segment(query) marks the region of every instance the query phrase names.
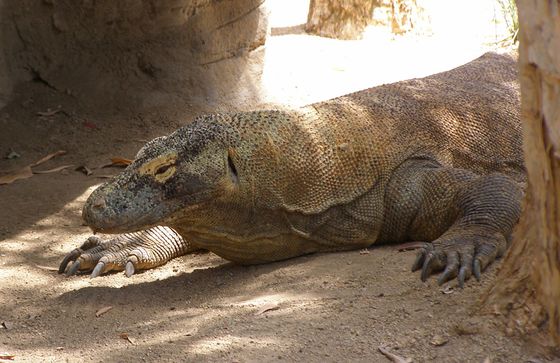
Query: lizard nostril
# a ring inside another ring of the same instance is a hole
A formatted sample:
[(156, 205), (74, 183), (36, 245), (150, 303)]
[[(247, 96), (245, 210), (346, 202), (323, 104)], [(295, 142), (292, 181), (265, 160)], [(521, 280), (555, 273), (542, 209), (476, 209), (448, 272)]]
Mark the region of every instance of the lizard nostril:
[(92, 207), (95, 209), (103, 209), (106, 207), (106, 203), (104, 198), (98, 198), (93, 202)]

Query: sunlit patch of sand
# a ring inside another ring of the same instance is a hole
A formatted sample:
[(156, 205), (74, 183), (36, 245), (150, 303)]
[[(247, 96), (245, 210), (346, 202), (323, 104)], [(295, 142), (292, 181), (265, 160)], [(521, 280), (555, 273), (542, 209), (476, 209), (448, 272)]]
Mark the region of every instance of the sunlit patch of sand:
[[(493, 43), (507, 36), (500, 7), (495, 2), (486, 0), (449, 0), (445, 1), (423, 0), (422, 4), (429, 15), (431, 33), (427, 35), (416, 35), (394, 36), (386, 28), (368, 27), (361, 40), (344, 41), (313, 36), (303, 33), (272, 36), (268, 38), (263, 76), (263, 86), (267, 102), (286, 105), (299, 106), (319, 101), (385, 83), (425, 76), (450, 69), (465, 63), (489, 51), (501, 51), (500, 47)], [(292, 27), (306, 23), (307, 1), (270, 0), (268, 5), (271, 11), (271, 28)]]

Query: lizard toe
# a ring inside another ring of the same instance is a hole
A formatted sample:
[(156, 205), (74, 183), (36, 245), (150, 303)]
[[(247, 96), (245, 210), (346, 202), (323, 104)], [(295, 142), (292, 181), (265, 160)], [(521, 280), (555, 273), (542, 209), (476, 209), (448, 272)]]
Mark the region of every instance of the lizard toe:
[(501, 257), (507, 248), (507, 240), (503, 235), (499, 234), (495, 234), (492, 238), (485, 239), (484, 241), (480, 242), (476, 249), (476, 253), (473, 260), (473, 273), (476, 279), (480, 280), (482, 272), (486, 269), (487, 266), (493, 262), (496, 258)]
[(125, 267), (125, 273), (127, 277), (130, 277), (135, 273), (136, 269), (133, 262), (129, 260), (126, 264)]
[(479, 282), (481, 278), (482, 269), (481, 268), (481, 264), (479, 259), (475, 259), (474, 263), (473, 264), (473, 273), (475, 277)]
[(433, 247), (431, 243), (423, 243), (423, 245), (422, 245), (417, 253), (415, 260), (411, 268), (411, 271), (414, 272), (422, 268), (426, 259), (428, 252), (432, 251)]
[(442, 270), (446, 265), (446, 255), (436, 250), (434, 250), (427, 253), (421, 272), (421, 280), (425, 282), (432, 273), (436, 271)]
[(140, 261), (142, 260), (142, 256), (144, 256), (142, 249), (134, 249), (129, 255), (126, 262), (125, 269), (125, 273), (127, 277), (131, 277), (135, 272), (142, 269), (142, 266), (140, 266)]
[(471, 251), (466, 251), (461, 254), (461, 265), (459, 270), (458, 279), (459, 287), (463, 288), (465, 283), (472, 275), (472, 270), (473, 266), (472, 261), (473, 252), (474, 248), (471, 248)]
[[(67, 269), (69, 263), (71, 262), (73, 263), (84, 254), (84, 252), (93, 250), (102, 244), (102, 240), (97, 236), (89, 236), (86, 240), (81, 246), (73, 250), (65, 256), (59, 266), (58, 273), (60, 274), (64, 273)], [(79, 267), (74, 267), (74, 273), (76, 273)]]
[(65, 271), (66, 276), (71, 276), (75, 275), (79, 271), (81, 263), (81, 261), (79, 260), (75, 260), (72, 264), (67, 270), (66, 273)]
[(74, 264), (75, 262), (80, 256), (83, 252), (84, 251), (80, 248), (76, 248), (66, 255), (63, 259), (59, 266), (58, 271), (59, 274), (65, 273), (69, 264), (70, 263)]
[(446, 260), (447, 258), (447, 264), (443, 272), (438, 279), (438, 285), (441, 285), (450, 280), (454, 278), (458, 275), (460, 266), (459, 259), (459, 254), (455, 250), (451, 252), (447, 253)]
[(99, 261), (91, 273), (90, 277), (93, 278), (97, 277), (104, 273), (106, 268), (106, 264), (102, 261)]
[(122, 252), (120, 251), (114, 253), (112, 252), (103, 255), (97, 262), (91, 273), (90, 277), (94, 278), (111, 271), (122, 271), (125, 267), (126, 257), (125, 259)]

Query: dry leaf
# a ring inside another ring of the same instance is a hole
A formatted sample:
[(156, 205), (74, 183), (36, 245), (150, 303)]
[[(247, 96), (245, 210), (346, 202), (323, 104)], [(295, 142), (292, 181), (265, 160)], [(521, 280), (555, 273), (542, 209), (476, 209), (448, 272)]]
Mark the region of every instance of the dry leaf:
[(129, 159), (118, 157), (114, 157), (110, 159), (112, 161), (109, 163), (107, 163), (100, 166), (97, 168), (117, 167), (125, 167), (132, 163), (134, 161)]
[(443, 289), (439, 290), (444, 294), (450, 294), (454, 292), (454, 289), (448, 285), (449, 286), (445, 286)]
[(53, 267), (49, 266), (45, 266), (36, 264), (35, 266), (40, 269), (50, 271), (57, 271), (58, 273), (58, 268)]
[(104, 314), (111, 310), (114, 307), (110, 306), (106, 306), (96, 311), (95, 316), (98, 317), (99, 317)]
[(398, 250), (400, 252), (418, 249), (423, 247), (427, 244), (424, 242), (414, 241), (416, 242), (411, 242), (400, 244), (395, 246)]
[(0, 359), (5, 360), (13, 360), (15, 359), (15, 355), (4, 352), (0, 352)]
[(51, 169), (39, 171), (33, 171), (34, 174), (44, 174), (53, 173), (69, 168), (75, 166), (71, 164), (69, 165), (65, 165), (61, 166)]
[(20, 158), (21, 156), (20, 154), (13, 150), (11, 150), (5, 157), (5, 159), (13, 159)]
[(31, 177), (33, 174), (32, 169), (31, 171), (31, 166), (27, 166), (23, 168), (7, 174), (0, 176), (0, 185), (6, 184), (10, 184), (17, 180)]
[(94, 123), (87, 121), (85, 121), (82, 123), (84, 127), (91, 129), (97, 129), (97, 127)]
[(62, 111), (60, 108), (52, 110), (49, 108), (48, 107), (47, 111), (41, 112), (42, 111), (37, 112), (37, 115), (40, 116), (47, 117), (52, 116)]
[(41, 174), (42, 173), (50, 173), (65, 169), (71, 166), (71, 165), (60, 167), (53, 169), (45, 171), (39, 171), (33, 172), (31, 168), (39, 165), (57, 156), (66, 154), (66, 151), (62, 150), (58, 151), (50, 154), (42, 158), (36, 162), (30, 165), (16, 171), (0, 176), (0, 185), (13, 183), (14, 181), (31, 177), (35, 173)]
[(255, 315), (260, 315), (268, 311), (276, 310), (279, 309), (279, 304), (275, 302), (270, 302), (264, 304)]
[(130, 343), (134, 345), (135, 343), (132, 339), (128, 334), (129, 333), (120, 333), (119, 335), (121, 339), (127, 340)]
[(44, 157), (39, 160), (30, 166), (30, 167), (34, 167), (39, 165), (55, 157), (63, 155), (67, 153), (65, 150), (59, 150)]
[(88, 176), (94, 173), (86, 166), (82, 165), (83, 166), (78, 166), (75, 170), (75, 171), (79, 171), (83, 173), (87, 176)]
[(111, 159), (112, 165), (119, 166), (125, 165), (129, 165), (134, 161), (129, 159), (120, 157), (114, 157), (112, 158)]
[(399, 356), (389, 351), (386, 347), (380, 346), (379, 345), (378, 350), (390, 360), (394, 363), (411, 363), (412, 359)]

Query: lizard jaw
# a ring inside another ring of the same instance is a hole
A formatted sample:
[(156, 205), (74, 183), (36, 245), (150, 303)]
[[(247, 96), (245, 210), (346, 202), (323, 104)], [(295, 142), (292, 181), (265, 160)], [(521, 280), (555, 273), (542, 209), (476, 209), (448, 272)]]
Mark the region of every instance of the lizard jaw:
[(157, 204), (151, 201), (158, 200), (149, 193), (144, 191), (141, 199), (132, 198), (129, 191), (118, 192), (114, 190), (108, 185), (103, 185), (92, 193), (84, 205), (82, 212), (82, 217), (86, 224), (95, 232), (108, 233), (112, 234), (117, 233), (127, 233), (149, 228), (156, 225), (161, 225), (161, 221), (168, 212), (171, 206), (166, 203), (161, 203)]

